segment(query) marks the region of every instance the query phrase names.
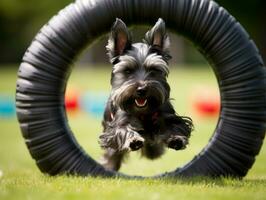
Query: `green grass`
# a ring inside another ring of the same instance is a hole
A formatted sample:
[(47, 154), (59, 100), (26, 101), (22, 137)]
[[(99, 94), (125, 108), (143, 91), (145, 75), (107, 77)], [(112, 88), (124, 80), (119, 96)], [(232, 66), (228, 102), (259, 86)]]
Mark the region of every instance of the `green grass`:
[[(236, 180), (228, 178), (217, 179), (195, 178), (188, 180), (131, 180), (71, 177), (64, 176), (52, 177), (41, 174), (29, 154), (20, 132), (18, 123), (15, 117), (13, 118), (0, 118), (0, 129), (1, 133), (0, 144), (0, 169), (3, 174), (0, 180), (0, 199), (86, 199), (187, 199), (265, 199), (266, 193), (265, 187), (266, 185), (266, 149), (264, 145), (254, 165), (246, 177), (242, 180)], [(123, 166), (121, 171), (129, 174), (149, 176), (172, 170), (183, 165), (193, 158), (207, 143), (216, 125), (217, 118), (201, 118), (197, 116), (193, 110), (192, 102), (204, 86), (208, 86), (208, 91), (218, 92), (216, 81), (210, 69), (206, 68), (182, 68), (172, 70), (169, 79), (172, 89), (171, 96), (175, 99), (174, 104), (178, 113), (191, 116), (195, 123), (195, 130), (193, 133), (190, 144), (186, 150), (178, 152), (169, 150), (162, 158), (155, 161), (150, 161), (139, 157), (141, 156), (134, 152)], [(81, 112), (69, 115), (69, 123), (77, 139), (83, 148), (93, 157), (98, 160), (102, 153), (97, 142), (97, 137), (101, 131), (100, 118), (94, 118), (86, 113)], [(109, 70), (101, 68), (95, 69), (86, 69), (75, 69), (70, 77), (69, 88), (77, 88), (81, 91), (109, 91)], [(0, 92), (15, 96), (16, 69), (0, 69)]]

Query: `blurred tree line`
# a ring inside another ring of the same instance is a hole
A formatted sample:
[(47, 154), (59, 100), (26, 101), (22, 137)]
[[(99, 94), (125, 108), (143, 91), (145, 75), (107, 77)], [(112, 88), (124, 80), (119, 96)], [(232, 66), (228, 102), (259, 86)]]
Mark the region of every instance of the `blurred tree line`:
[(214, 0), (218, 3), (227, 9), (244, 27), (255, 42), (259, 49), (266, 63), (266, 22), (263, 20), (266, 20), (266, 0)]
[(0, 0), (0, 63), (16, 63), (20, 62), (23, 55), (26, 49), (35, 35), (42, 26), (56, 13), (61, 9), (71, 2), (71, 0)]
[[(1, 50), (0, 57), (0, 63), (19, 63), (26, 49), (29, 45), (32, 39), (41, 27), (56, 13), (61, 9), (74, 0), (0, 0), (0, 46)], [(215, 0), (221, 5), (227, 9), (246, 29), (259, 48), (265, 60), (266, 58), (266, 24), (263, 19), (266, 19), (266, 0)], [(184, 48), (183, 49), (185, 52), (183, 56), (185, 62), (194, 62), (203, 61), (199, 54), (195, 53), (195, 49), (186, 43), (183, 43)]]

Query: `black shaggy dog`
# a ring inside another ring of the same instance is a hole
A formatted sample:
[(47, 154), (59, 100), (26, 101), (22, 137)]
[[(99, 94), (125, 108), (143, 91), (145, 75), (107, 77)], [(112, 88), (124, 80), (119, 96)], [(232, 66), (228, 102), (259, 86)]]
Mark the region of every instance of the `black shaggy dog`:
[(141, 150), (142, 155), (150, 159), (154, 159), (160, 157), (164, 152), (165, 147), (171, 148), (175, 150), (184, 149), (188, 143), (188, 139), (193, 127), (191, 119), (187, 117), (182, 117), (177, 115), (170, 102), (170, 87), (166, 80), (169, 72), (168, 61), (171, 57), (169, 54), (169, 48), (170, 44), (168, 35), (166, 33), (164, 20), (159, 19), (152, 29), (147, 32), (143, 43), (131, 43), (131, 36), (126, 26), (122, 20), (117, 19), (113, 25), (107, 47), (108, 55), (113, 66), (111, 80), (112, 90), (105, 110), (103, 124), (104, 131), (100, 136), (100, 144), (105, 150), (102, 163), (107, 169), (114, 170), (119, 170), (124, 157), (128, 152), (132, 151)]

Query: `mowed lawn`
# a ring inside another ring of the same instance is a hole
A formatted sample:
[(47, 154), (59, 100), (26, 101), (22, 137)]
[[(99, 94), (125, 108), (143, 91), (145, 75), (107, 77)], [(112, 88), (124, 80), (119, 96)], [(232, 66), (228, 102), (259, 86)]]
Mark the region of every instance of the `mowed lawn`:
[[(29, 154), (19, 129), (19, 125), (15, 116), (10, 118), (0, 118), (0, 199), (39, 199), (106, 199), (110, 200), (123, 199), (143, 199), (147, 200), (166, 199), (242, 199), (266, 199), (266, 147), (263, 146), (255, 164), (243, 180), (236, 180), (229, 178), (216, 179), (198, 178), (187, 180), (153, 180), (149, 179), (143, 180), (106, 179), (86, 177), (69, 177), (65, 176), (51, 177), (40, 172)], [(149, 161), (134, 152), (120, 170), (126, 174), (149, 176), (173, 170), (183, 165), (192, 159), (208, 142), (216, 126), (217, 116), (211, 117), (203, 117), (195, 111), (195, 101), (205, 96), (218, 94), (218, 89), (216, 81), (211, 69), (199, 66), (194, 68), (182, 66), (178, 68), (172, 68), (169, 79), (172, 89), (171, 96), (177, 112), (181, 115), (191, 116), (194, 121), (195, 129), (191, 138), (190, 144), (186, 150), (177, 152), (170, 150), (160, 159), (153, 161)], [(101, 117), (96, 117), (84, 111), (79, 111), (74, 113), (69, 113), (69, 124), (82, 147), (94, 158), (98, 161), (102, 153), (98, 143), (98, 136), (101, 131)], [(87, 92), (108, 94), (110, 87), (110, 72), (108, 68), (98, 67), (94, 68), (75, 68), (71, 75), (68, 87), (68, 91), (76, 91), (82, 95)], [(0, 94), (15, 96), (16, 74), (17, 68), (0, 68)]]

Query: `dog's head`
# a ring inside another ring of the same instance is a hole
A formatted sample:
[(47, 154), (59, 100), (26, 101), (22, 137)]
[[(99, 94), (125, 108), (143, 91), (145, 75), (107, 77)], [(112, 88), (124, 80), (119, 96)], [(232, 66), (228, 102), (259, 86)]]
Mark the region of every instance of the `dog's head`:
[(111, 82), (112, 86), (112, 93), (111, 95), (112, 101), (115, 105), (128, 112), (139, 113), (150, 113), (156, 111), (165, 101), (169, 99), (170, 88), (166, 80), (169, 72), (168, 61), (171, 57), (169, 54), (169, 48), (170, 44), (168, 35), (166, 33), (164, 20), (159, 19), (152, 29), (147, 32), (143, 41), (143, 43), (136, 43), (132, 44), (131, 34), (129, 32), (123, 20), (117, 19), (112, 28), (107, 47), (108, 55), (113, 66)]

